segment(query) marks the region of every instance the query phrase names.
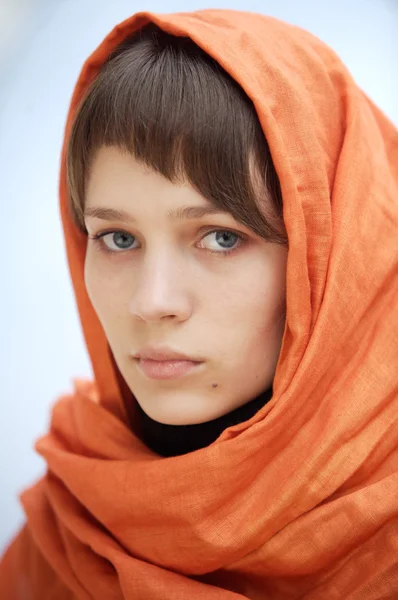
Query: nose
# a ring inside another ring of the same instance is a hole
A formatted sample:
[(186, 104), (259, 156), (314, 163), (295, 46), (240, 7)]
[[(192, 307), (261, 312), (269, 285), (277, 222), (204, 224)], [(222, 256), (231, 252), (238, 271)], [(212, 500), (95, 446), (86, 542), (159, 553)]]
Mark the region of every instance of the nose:
[(179, 260), (174, 256), (167, 256), (164, 254), (145, 258), (139, 273), (135, 272), (134, 276), (138, 276), (130, 303), (130, 313), (136, 318), (149, 323), (154, 323), (168, 319), (183, 321), (189, 318), (192, 309), (192, 305), (188, 289), (188, 282), (186, 270)]

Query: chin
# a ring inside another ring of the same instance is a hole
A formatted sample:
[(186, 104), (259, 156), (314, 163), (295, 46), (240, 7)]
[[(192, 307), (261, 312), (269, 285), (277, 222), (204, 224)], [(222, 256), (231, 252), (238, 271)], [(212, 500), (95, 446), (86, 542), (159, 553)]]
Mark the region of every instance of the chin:
[(207, 414), (205, 410), (192, 409), (187, 411), (188, 406), (186, 400), (182, 406), (177, 404), (167, 406), (168, 400), (164, 400), (160, 405), (156, 406), (150, 403), (140, 403), (141, 408), (143, 409), (150, 418), (166, 425), (184, 425), (199, 424), (213, 419), (220, 415)]
[(152, 415), (148, 413), (151, 418), (161, 423), (168, 425), (184, 425), (199, 424), (211, 420), (212, 417), (207, 418), (206, 416), (193, 414), (182, 414), (181, 412), (177, 413), (171, 413), (162, 411)]

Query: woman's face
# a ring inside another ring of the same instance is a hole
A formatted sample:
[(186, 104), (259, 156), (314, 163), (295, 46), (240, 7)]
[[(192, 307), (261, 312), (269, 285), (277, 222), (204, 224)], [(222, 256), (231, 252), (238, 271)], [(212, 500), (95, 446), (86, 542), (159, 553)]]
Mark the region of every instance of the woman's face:
[[(129, 155), (113, 147), (102, 147), (95, 157), (87, 186), (85, 220), (89, 236), (85, 265), (85, 282), (90, 299), (102, 325), (119, 369), (136, 399), (146, 413), (157, 421), (170, 424), (194, 424), (214, 419), (246, 403), (271, 386), (280, 352), (285, 322), (285, 291), (287, 248), (267, 243), (227, 213), (201, 214), (202, 209), (214, 209), (213, 205), (187, 184), (176, 185), (140, 164)], [(200, 362), (158, 364), (133, 358), (145, 347), (172, 349)], [(97, 234), (107, 234), (96, 240), (90, 239)]]

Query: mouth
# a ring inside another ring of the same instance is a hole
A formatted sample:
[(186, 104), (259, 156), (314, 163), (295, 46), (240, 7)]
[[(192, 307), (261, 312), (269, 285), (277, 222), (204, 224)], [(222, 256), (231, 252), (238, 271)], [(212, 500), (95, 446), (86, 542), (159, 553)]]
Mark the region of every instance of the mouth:
[(136, 363), (145, 376), (151, 379), (160, 380), (170, 380), (179, 378), (195, 372), (200, 366), (204, 364), (203, 362), (183, 359), (161, 360), (156, 360), (140, 358), (135, 358)]

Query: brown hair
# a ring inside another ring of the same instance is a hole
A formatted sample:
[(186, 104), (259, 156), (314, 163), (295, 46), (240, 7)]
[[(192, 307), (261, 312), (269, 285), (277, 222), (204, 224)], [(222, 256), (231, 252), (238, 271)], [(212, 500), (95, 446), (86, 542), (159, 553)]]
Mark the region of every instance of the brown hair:
[(67, 180), (71, 213), (80, 231), (87, 233), (83, 219), (85, 189), (95, 152), (102, 146), (115, 146), (128, 153), (172, 182), (187, 181), (205, 198), (270, 242), (287, 245), (280, 186), (267, 143), (252, 102), (233, 78), (213, 59), (188, 38), (173, 36), (150, 24), (123, 41), (111, 54), (88, 89), (77, 110), (68, 143), (67, 154)]

